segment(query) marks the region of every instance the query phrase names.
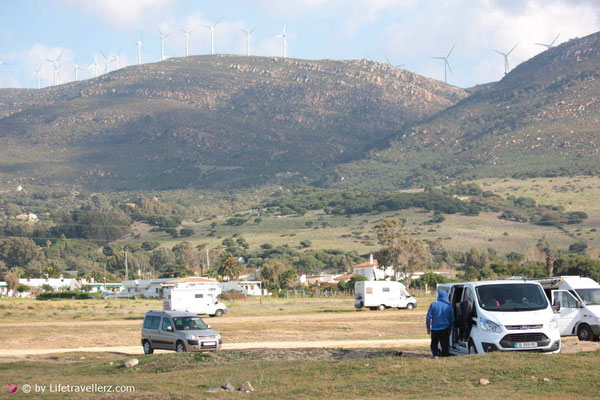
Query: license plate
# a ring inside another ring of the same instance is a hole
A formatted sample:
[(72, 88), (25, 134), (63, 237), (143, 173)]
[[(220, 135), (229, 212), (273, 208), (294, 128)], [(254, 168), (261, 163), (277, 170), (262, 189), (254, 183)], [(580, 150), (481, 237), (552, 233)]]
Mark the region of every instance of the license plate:
[(538, 346), (538, 343), (536, 342), (519, 342), (514, 344), (514, 348), (534, 348)]
[(202, 342), (202, 346), (216, 346), (216, 342), (214, 341), (211, 341), (207, 342)]

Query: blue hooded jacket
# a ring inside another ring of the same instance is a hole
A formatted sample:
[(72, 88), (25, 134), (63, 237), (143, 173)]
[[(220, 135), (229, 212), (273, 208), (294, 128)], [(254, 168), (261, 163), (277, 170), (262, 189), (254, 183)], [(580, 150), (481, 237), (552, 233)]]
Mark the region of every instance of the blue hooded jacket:
[(426, 316), (426, 328), (433, 330), (442, 330), (450, 327), (454, 325), (454, 310), (448, 299), (446, 291), (439, 291), (437, 297), (437, 301), (433, 302), (430, 306)]

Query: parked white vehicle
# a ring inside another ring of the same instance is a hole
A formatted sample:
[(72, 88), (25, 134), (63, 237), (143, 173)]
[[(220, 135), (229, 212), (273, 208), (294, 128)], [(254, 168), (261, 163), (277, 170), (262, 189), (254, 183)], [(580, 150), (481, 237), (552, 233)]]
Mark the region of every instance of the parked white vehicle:
[(219, 317), (224, 315), (227, 311), (227, 306), (218, 300), (217, 297), (221, 293), (221, 289), (216, 285), (209, 286), (189, 287), (176, 287), (163, 289), (163, 309), (166, 311), (182, 311), (197, 314), (203, 314)]
[(551, 300), (554, 311), (557, 317), (561, 336), (572, 336), (577, 335), (580, 340), (598, 340), (600, 337), (600, 285), (592, 279), (578, 276), (561, 276), (547, 278), (537, 279), (542, 285), (549, 300)]
[(561, 340), (557, 320), (540, 284), (534, 281), (517, 280), (488, 281), (442, 284), (438, 285), (437, 289), (447, 291), (449, 300), (455, 311), (455, 324), (450, 335), (450, 353), (455, 354), (466, 354), (485, 353), (493, 351), (533, 351), (549, 353), (559, 353), (561, 348)]
[(387, 308), (404, 308), (411, 310), (417, 306), (417, 300), (408, 293), (405, 286), (402, 283), (394, 281), (359, 281), (355, 283), (355, 308), (359, 309), (367, 307), (373, 310), (384, 310)]

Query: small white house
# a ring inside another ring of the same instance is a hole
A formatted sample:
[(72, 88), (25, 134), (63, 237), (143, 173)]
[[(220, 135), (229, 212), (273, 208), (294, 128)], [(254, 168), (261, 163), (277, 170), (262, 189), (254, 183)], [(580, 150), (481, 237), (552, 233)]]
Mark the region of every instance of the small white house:
[(254, 296), (267, 295), (266, 290), (262, 291), (262, 281), (252, 280), (253, 281), (248, 280), (244, 281), (231, 281), (219, 282), (219, 285), (224, 292), (229, 291), (237, 291), (241, 292), (245, 295), (250, 296)]
[(394, 277), (395, 272), (393, 267), (389, 267), (379, 266), (378, 261), (374, 259), (372, 253), (370, 256), (370, 260), (367, 262), (359, 264), (353, 266), (353, 272), (358, 275), (362, 275), (366, 277), (369, 281), (382, 280), (390, 279)]

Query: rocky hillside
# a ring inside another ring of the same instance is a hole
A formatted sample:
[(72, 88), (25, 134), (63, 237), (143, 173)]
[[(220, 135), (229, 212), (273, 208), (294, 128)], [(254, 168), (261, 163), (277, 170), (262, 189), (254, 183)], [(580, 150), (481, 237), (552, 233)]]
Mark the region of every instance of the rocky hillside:
[(0, 181), (45, 184), (59, 183), (78, 184), (91, 189), (130, 190), (184, 188), (231, 188), (292, 180), (312, 180), (329, 171), (340, 162), (347, 162), (363, 155), (370, 146), (400, 129), (446, 109), (467, 96), (466, 91), (385, 64), (368, 61), (318, 61), (257, 57), (225, 56), (198, 56), (170, 59), (160, 63), (129, 67), (89, 80), (38, 90), (0, 90)]
[(387, 147), (374, 151), (364, 160), (347, 164), (338, 169), (338, 173), (330, 177), (330, 184), (362, 186), (364, 181), (384, 187), (446, 182), (457, 178), (466, 179), (494, 176), (545, 176), (600, 173), (600, 32), (581, 39), (575, 39), (540, 54), (517, 67), (496, 84), (480, 86), (467, 98), (443, 112), (418, 124), (401, 129), (393, 136)]

